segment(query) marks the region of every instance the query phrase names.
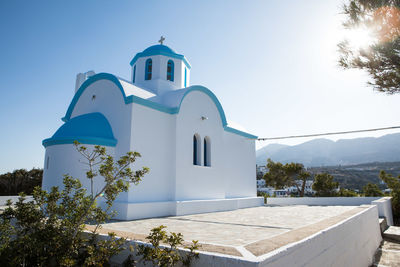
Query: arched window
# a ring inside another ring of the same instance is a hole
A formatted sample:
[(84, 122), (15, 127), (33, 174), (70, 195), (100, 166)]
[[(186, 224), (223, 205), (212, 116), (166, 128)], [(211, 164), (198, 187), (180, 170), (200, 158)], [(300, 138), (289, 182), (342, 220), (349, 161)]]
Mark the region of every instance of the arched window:
[(150, 58), (146, 60), (145, 69), (145, 80), (151, 80), (152, 76), (152, 59)]
[(135, 83), (136, 70), (136, 66), (135, 64), (133, 71), (133, 75), (132, 82)]
[(172, 81), (174, 81), (174, 62), (171, 60), (169, 60), (167, 64), (167, 80)]
[(193, 165), (201, 165), (201, 148), (200, 144), (201, 140), (198, 134), (195, 134), (193, 137)]
[(208, 136), (204, 138), (204, 166), (211, 166), (211, 142), (209, 137)]

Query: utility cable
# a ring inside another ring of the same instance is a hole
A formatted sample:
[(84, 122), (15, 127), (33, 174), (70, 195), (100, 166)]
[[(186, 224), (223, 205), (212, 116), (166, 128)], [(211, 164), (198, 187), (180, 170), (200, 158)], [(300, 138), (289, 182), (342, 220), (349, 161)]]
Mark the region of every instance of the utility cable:
[(273, 140), (284, 139), (296, 138), (311, 137), (324, 136), (331, 135), (346, 134), (355, 133), (368, 132), (386, 130), (399, 129), (400, 127), (400, 126), (393, 126), (391, 127), (376, 128), (370, 129), (359, 130), (347, 131), (335, 132), (321, 133), (315, 134), (299, 135), (291, 136), (273, 137), (259, 138), (256, 140), (261, 141)]

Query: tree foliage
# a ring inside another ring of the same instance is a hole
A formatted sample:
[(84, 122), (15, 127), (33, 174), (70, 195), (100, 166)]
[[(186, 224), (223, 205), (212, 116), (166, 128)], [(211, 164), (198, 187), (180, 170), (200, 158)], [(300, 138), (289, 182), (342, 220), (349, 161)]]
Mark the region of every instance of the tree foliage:
[(356, 192), (348, 189), (342, 188), (341, 187), (338, 193), (337, 191), (337, 196), (342, 197), (356, 197), (359, 195)]
[(366, 197), (377, 197), (385, 195), (383, 193), (377, 184), (368, 183), (368, 184), (363, 187), (363, 192)]
[(0, 195), (8, 196), (13, 195), (17, 195), (23, 192), (27, 194), (31, 195), (35, 186), (41, 186), (43, 173), (43, 169), (34, 168), (28, 171), (25, 169), (20, 169), (0, 175)]
[(327, 173), (326, 173), (315, 174), (314, 181), (312, 188), (315, 192), (316, 190), (316, 196), (323, 197), (329, 197), (336, 196), (338, 195), (337, 191), (336, 191), (339, 185), (339, 183), (334, 181), (334, 177), (331, 175)]
[(344, 40), (338, 45), (340, 54), (339, 63), (343, 68), (356, 68), (366, 70), (372, 79), (369, 83), (375, 90), (391, 94), (400, 92), (400, 0), (347, 0), (342, 8), (346, 18), (343, 24), (347, 30), (356, 29), (363, 29), (371, 34), (372, 40), (370, 44), (366, 44), (360, 47), (353, 47), (348, 40)]
[(396, 177), (394, 177), (390, 174), (385, 173), (387, 172), (381, 171), (379, 176), (387, 185), (391, 190), (392, 204), (393, 215), (394, 219), (397, 224), (400, 224), (400, 176)]
[[(124, 192), (128, 190), (130, 183), (137, 184), (149, 170), (145, 167), (132, 172), (131, 167), (140, 154), (136, 152), (129, 152), (115, 162), (112, 156), (107, 155), (105, 147), (95, 146), (92, 151), (76, 143), (76, 148), (87, 161), (88, 169), (86, 176), (91, 182), (90, 193), (85, 190), (79, 180), (66, 175), (63, 180), (64, 188), (53, 187), (48, 193), (37, 186), (33, 192), (33, 201), (26, 201), (23, 194), (13, 206), (9, 200), (8, 207), (0, 216), (0, 266), (108, 266), (110, 257), (129, 247), (125, 239), (116, 237), (114, 233), (109, 233), (107, 239), (99, 239), (97, 234), (101, 224), (112, 218), (114, 214), (111, 210), (112, 204), (120, 192)], [(176, 246), (181, 244), (183, 235), (173, 233), (165, 238), (173, 249), (161, 249), (159, 254), (155, 254), (156, 260), (162, 254), (162, 259), (170, 257), (174, 259), (174, 264), (178, 260), (186, 261), (189, 259), (176, 257)], [(104, 186), (94, 192), (93, 182), (99, 176), (104, 180)], [(196, 253), (192, 251), (198, 247), (195, 242), (189, 249), (191, 253), (188, 257), (192, 259)], [(100, 199), (104, 199), (105, 208), (100, 208), (98, 204)], [(86, 224), (93, 224), (92, 231), (85, 231)], [(129, 265), (135, 265), (135, 261), (128, 261)], [(144, 258), (143, 262), (148, 262), (149, 258)]]
[[(266, 185), (274, 187), (276, 189), (281, 189), (285, 187), (295, 186), (297, 188), (297, 192), (299, 192), (300, 197), (303, 197), (304, 195), (306, 180), (311, 176), (310, 173), (305, 170), (303, 165), (299, 163), (289, 163), (283, 164), (279, 162), (274, 162), (268, 158), (267, 163), (268, 172), (264, 176), (265, 182), (266, 180)], [(301, 180), (301, 185), (297, 184), (296, 180)]]
[[(139, 244), (137, 248), (138, 250), (137, 255), (142, 257), (140, 261), (147, 262), (151, 262), (155, 266), (167, 267), (168, 266), (173, 266), (179, 263), (183, 263), (184, 266), (190, 266), (193, 259), (198, 257), (198, 253), (194, 252), (198, 247), (198, 242), (194, 240), (191, 245), (186, 247), (190, 251), (185, 256), (180, 252), (178, 251), (177, 247), (183, 245), (183, 237), (181, 233), (175, 233), (173, 232), (168, 235), (164, 229), (167, 227), (162, 225), (152, 229), (151, 232), (147, 238), (150, 242), (151, 246), (144, 244)], [(167, 247), (162, 247), (161, 243), (167, 244)]]

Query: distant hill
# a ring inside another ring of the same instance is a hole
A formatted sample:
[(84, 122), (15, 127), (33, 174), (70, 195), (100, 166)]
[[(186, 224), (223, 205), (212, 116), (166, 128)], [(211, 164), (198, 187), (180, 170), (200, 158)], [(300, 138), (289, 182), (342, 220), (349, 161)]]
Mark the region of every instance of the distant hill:
[(327, 139), (315, 139), (298, 145), (292, 146), (277, 144), (270, 144), (256, 151), (257, 165), (265, 165), (267, 158), (284, 163), (293, 162), (298, 162), (303, 164), (307, 167), (346, 165), (358, 164), (372, 162), (391, 162), (400, 161), (400, 133), (390, 134), (377, 138), (372, 137), (351, 139), (341, 139), (335, 142)]
[(367, 163), (355, 165), (340, 166), (336, 166), (316, 167), (308, 168), (308, 171), (314, 175), (318, 173), (328, 173), (334, 176), (334, 180), (339, 182), (341, 187), (348, 189), (357, 190), (361, 190), (367, 183), (371, 183), (378, 184), (381, 189), (387, 188), (385, 184), (380, 180), (379, 175), (380, 170), (384, 170), (386, 172), (391, 174), (396, 178), (400, 173), (400, 162), (374, 162), (372, 163)]

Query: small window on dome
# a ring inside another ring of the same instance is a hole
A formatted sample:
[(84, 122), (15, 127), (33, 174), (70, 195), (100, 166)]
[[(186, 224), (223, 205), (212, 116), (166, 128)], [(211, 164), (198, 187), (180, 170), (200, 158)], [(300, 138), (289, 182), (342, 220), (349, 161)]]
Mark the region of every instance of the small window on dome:
[(146, 60), (145, 69), (145, 80), (151, 80), (152, 76), (152, 58), (151, 60), (150, 58)]
[(185, 67), (184, 80), (184, 87), (188, 86), (187, 85), (187, 70)]
[(135, 64), (133, 71), (133, 75), (132, 82), (135, 83), (136, 70), (136, 66)]
[(169, 60), (167, 64), (167, 80), (172, 81), (174, 81), (174, 62), (171, 60)]

